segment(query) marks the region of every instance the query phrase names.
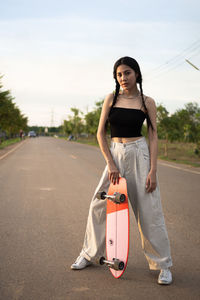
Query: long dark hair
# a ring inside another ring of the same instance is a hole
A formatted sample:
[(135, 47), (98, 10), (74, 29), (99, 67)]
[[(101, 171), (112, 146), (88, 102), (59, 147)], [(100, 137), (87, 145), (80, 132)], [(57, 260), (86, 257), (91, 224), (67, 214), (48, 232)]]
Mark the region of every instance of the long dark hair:
[(153, 126), (148, 114), (148, 112), (144, 99), (142, 85), (142, 76), (138, 62), (133, 58), (126, 56), (117, 60), (114, 65), (113, 72), (113, 76), (114, 78), (116, 83), (116, 87), (113, 100), (112, 107), (114, 106), (117, 100), (117, 98), (119, 94), (120, 89), (120, 85), (117, 80), (117, 68), (121, 65), (123, 64), (128, 66), (134, 70), (137, 75), (136, 83), (138, 83), (140, 88), (142, 98), (142, 102), (144, 107), (146, 111), (146, 116), (148, 128), (150, 125), (153, 131)]

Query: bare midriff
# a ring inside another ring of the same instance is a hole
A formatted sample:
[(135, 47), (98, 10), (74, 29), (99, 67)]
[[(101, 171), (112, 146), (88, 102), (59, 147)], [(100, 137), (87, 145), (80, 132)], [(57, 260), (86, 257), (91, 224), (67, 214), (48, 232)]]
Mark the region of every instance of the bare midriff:
[(120, 143), (126, 143), (138, 140), (138, 139), (143, 138), (141, 136), (139, 137), (131, 137), (129, 138), (125, 137), (127, 138), (121, 137), (114, 137), (111, 139), (113, 142)]

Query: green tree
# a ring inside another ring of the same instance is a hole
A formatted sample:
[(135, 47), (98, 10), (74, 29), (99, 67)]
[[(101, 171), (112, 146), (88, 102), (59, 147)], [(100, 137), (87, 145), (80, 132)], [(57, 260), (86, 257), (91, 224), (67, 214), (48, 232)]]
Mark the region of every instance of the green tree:
[(165, 107), (161, 104), (158, 104), (157, 107), (157, 126), (158, 138), (161, 139), (166, 139), (166, 138), (168, 134), (168, 117), (169, 113)]
[(71, 112), (73, 112), (73, 115), (68, 117), (70, 118), (69, 119), (64, 121), (63, 125), (64, 131), (67, 134), (72, 134), (77, 138), (84, 130), (84, 122), (81, 116), (83, 114), (79, 109), (75, 108), (71, 108)]
[[(24, 132), (27, 128), (28, 119), (22, 114), (21, 114), (20, 110), (13, 101), (15, 99), (11, 96), (11, 92), (9, 90), (3, 91), (2, 88), (3, 86), (1, 82), (0, 83), (0, 131), (4, 131), (8, 137), (12, 137), (18, 134), (20, 129), (24, 130)], [(2, 79), (2, 76), (0, 76), (0, 80)]]
[(164, 151), (164, 156), (168, 156), (168, 148), (169, 130), (170, 120), (169, 113), (165, 107), (161, 104), (158, 104), (157, 107), (157, 127), (158, 137), (159, 139), (163, 139), (165, 140)]
[(190, 102), (186, 104), (184, 109), (178, 109), (172, 116), (177, 119), (176, 125), (179, 131), (179, 139), (180, 141), (197, 143), (200, 139), (200, 109), (199, 105), (195, 102), (194, 103)]
[(63, 130), (66, 135), (70, 135), (72, 132), (72, 123), (70, 121), (64, 120), (63, 125)]
[(93, 111), (90, 112), (85, 115), (85, 124), (86, 132), (90, 134), (95, 136), (96, 137), (99, 121), (101, 113), (102, 107), (104, 100), (102, 100), (95, 103), (95, 107)]

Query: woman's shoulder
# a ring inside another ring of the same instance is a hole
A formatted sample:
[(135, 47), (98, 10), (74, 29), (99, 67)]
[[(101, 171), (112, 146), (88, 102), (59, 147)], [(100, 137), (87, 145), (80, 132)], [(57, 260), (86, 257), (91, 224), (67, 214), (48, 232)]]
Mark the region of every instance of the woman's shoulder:
[(111, 107), (113, 102), (114, 97), (114, 93), (110, 93), (105, 97), (104, 101), (104, 105), (109, 106), (107, 107)]
[(155, 100), (151, 97), (146, 95), (142, 95), (144, 96), (144, 99), (146, 106), (150, 108), (150, 107), (155, 106)]

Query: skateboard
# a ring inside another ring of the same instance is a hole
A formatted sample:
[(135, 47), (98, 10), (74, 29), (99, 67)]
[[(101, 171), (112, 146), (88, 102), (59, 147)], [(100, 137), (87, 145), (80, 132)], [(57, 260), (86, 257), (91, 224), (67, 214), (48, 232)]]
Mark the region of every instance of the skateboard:
[(108, 194), (103, 191), (99, 191), (97, 195), (98, 199), (107, 200), (106, 223), (106, 252), (107, 260), (103, 257), (97, 258), (97, 263), (101, 265), (106, 264), (109, 268), (112, 274), (116, 278), (121, 277), (125, 270), (127, 265), (129, 248), (129, 210), (126, 179), (121, 177), (119, 179), (119, 183), (115, 185), (111, 183), (108, 190)]

